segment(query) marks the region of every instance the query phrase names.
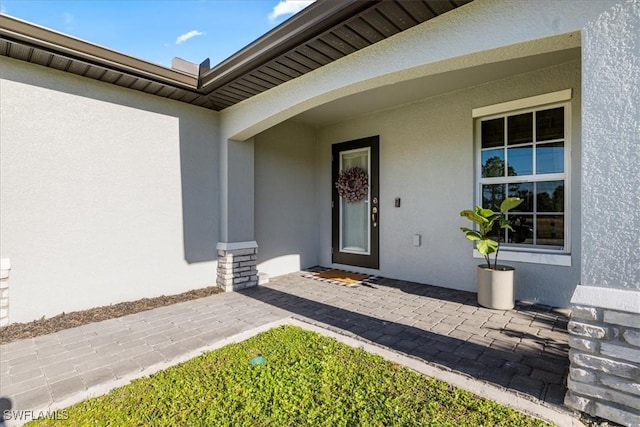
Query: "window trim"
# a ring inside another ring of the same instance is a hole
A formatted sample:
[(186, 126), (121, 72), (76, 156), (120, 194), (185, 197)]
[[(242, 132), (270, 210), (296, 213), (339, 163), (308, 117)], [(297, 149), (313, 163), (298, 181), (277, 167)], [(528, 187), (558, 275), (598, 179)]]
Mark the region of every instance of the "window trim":
[[(566, 266), (571, 266), (571, 174), (572, 116), (571, 109), (572, 89), (564, 90), (472, 109), (472, 114), (474, 122), (474, 161), (475, 173), (474, 194), (476, 204), (482, 204), (482, 183), (487, 184), (482, 181), (480, 160), (482, 156), (481, 137), (481, 122), (485, 120), (559, 106), (564, 107), (565, 121), (565, 134), (564, 143), (565, 147), (564, 166), (564, 173), (545, 174), (545, 178), (552, 180), (562, 179), (565, 183), (564, 218), (565, 225), (564, 236), (564, 247), (560, 249), (546, 248), (541, 246), (531, 247), (501, 245), (500, 256), (502, 260)], [(483, 258), (474, 247), (473, 254), (474, 258)], [(526, 179), (522, 181), (531, 181)]]
[(508, 113), (523, 109), (535, 108), (550, 104), (572, 100), (572, 89), (567, 89), (565, 90), (559, 91), (511, 101), (491, 105), (472, 109), (472, 118), (475, 119), (493, 115)]
[[(569, 253), (553, 253), (537, 251), (531, 250), (523, 251), (520, 247), (515, 250), (509, 250), (505, 247), (501, 246), (500, 253), (500, 261), (509, 261), (539, 264), (563, 266), (570, 267), (572, 264), (572, 255)], [(480, 259), (484, 259), (484, 257), (475, 247), (473, 250), (473, 258)]]

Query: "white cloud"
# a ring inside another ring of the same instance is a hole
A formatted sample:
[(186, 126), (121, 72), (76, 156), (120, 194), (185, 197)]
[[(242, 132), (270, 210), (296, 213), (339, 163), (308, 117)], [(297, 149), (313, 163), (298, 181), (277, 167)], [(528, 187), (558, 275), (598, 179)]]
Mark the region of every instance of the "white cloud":
[(176, 40), (176, 44), (181, 44), (190, 39), (197, 36), (205, 35), (206, 33), (197, 30), (193, 30), (179, 36)]
[(74, 17), (71, 13), (65, 12), (63, 15), (64, 20), (64, 24), (68, 27), (72, 25), (74, 22)]
[(268, 18), (272, 21), (276, 20), (279, 16), (286, 16), (295, 14), (299, 12), (314, 2), (316, 0), (281, 0), (274, 8)]

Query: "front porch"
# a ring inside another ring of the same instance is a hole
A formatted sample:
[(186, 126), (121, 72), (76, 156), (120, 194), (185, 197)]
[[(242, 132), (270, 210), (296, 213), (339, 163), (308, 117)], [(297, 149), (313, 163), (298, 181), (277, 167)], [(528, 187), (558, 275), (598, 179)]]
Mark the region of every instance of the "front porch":
[(503, 312), (478, 307), (473, 293), (384, 278), (371, 278), (356, 286), (348, 287), (309, 278), (310, 270), (277, 277), (268, 284), (236, 292), (220, 294), (8, 344), (1, 346), (1, 395), (11, 398), (14, 408), (40, 410), (60, 408), (81, 399), (183, 361), (229, 338), (272, 322), (292, 318), (314, 324), (411, 358), (421, 364), (436, 365), (483, 383), (490, 383), (531, 401), (550, 405), (552, 411), (566, 418), (567, 412), (562, 407), (568, 369), (567, 322), (566, 312), (539, 305), (518, 304), (514, 310)]

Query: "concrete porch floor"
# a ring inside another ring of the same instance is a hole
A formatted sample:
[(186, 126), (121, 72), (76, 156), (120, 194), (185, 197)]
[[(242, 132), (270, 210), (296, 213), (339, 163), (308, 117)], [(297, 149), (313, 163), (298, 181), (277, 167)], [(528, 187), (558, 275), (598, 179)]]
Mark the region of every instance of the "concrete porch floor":
[(566, 377), (568, 372), (567, 311), (544, 306), (520, 303), (511, 311), (488, 310), (479, 306), (473, 293), (384, 278), (372, 278), (360, 285), (348, 287), (308, 278), (309, 271), (290, 274), (273, 279), (268, 284), (234, 293), (227, 293), (164, 307), (0, 346), (0, 396), (11, 399), (13, 410), (41, 410), (101, 386), (144, 371), (160, 364), (168, 364), (229, 337), (267, 323), (292, 317), (311, 323), (327, 326), (333, 331), (378, 345), (428, 363), (438, 365), (505, 388), (519, 395), (560, 408), (566, 391)]

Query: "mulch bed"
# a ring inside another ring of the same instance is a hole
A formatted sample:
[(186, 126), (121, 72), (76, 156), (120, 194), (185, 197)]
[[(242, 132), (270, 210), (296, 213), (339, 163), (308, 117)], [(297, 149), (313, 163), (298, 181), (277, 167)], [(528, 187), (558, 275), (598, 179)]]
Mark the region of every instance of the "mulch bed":
[(126, 302), (79, 311), (60, 314), (50, 318), (43, 318), (26, 323), (13, 323), (0, 328), (0, 344), (5, 344), (14, 341), (54, 333), (62, 330), (87, 324), (115, 318), (181, 302), (202, 298), (222, 292), (220, 288), (213, 286), (194, 290), (174, 295), (145, 298), (135, 301)]

